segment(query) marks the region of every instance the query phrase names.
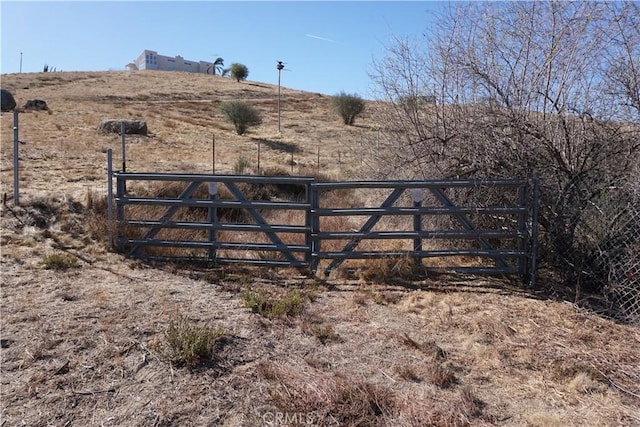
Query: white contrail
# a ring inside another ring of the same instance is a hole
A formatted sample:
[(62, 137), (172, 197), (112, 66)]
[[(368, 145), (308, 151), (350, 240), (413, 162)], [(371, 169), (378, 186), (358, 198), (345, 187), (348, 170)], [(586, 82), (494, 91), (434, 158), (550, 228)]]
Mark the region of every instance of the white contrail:
[(327, 38), (314, 35), (310, 34), (305, 34), (305, 36), (316, 39), (333, 43), (337, 43), (339, 44), (340, 42)]

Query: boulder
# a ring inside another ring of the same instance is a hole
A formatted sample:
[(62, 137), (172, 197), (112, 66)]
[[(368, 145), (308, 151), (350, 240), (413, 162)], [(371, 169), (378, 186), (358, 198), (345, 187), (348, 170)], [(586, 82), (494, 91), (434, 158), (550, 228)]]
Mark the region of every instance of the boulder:
[(16, 106), (16, 102), (13, 96), (8, 90), (2, 89), (1, 90), (1, 111), (4, 112), (13, 110)]
[(108, 132), (120, 134), (121, 130), (122, 123), (124, 123), (125, 134), (131, 134), (146, 135), (148, 134), (148, 130), (146, 121), (134, 120), (117, 120), (107, 119), (109, 120), (104, 120), (99, 124), (99, 129), (105, 132)]
[(25, 104), (23, 108), (26, 110), (48, 110), (48, 107), (46, 102), (42, 100), (36, 99), (34, 100), (28, 100)]

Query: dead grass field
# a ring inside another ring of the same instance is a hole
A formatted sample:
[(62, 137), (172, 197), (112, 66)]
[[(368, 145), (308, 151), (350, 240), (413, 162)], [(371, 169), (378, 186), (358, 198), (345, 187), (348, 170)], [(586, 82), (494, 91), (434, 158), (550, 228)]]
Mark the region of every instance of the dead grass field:
[[(282, 89), (282, 134), (277, 133), (277, 88), (266, 83), (234, 81), (212, 76), (159, 72), (89, 72), (2, 75), (2, 87), (11, 90), (20, 106), (30, 99), (45, 99), (51, 110), (20, 114), (20, 204), (14, 207), (10, 199), (1, 209), (1, 343), (0, 426), (262, 426), (285, 425), (355, 426), (640, 426), (640, 331), (553, 297), (554, 283), (541, 283), (542, 292), (527, 292), (515, 280), (441, 276), (412, 281), (386, 275), (324, 280), (307, 277), (296, 271), (227, 267), (204, 269), (146, 265), (110, 252), (94, 233), (96, 219), (89, 207), (92, 197), (106, 192), (106, 149), (112, 148), (118, 161), (120, 137), (96, 131), (101, 119), (146, 119), (151, 137), (128, 137), (127, 169), (135, 171), (211, 172), (213, 135), (216, 141), (216, 172), (229, 173), (242, 155), (249, 160), (251, 172), (256, 172), (257, 141), (261, 141), (261, 168), (292, 168), (296, 174), (322, 173), (345, 179), (358, 176), (362, 156), (361, 135), (377, 128), (365, 118), (346, 128), (331, 110), (329, 96)], [(178, 321), (222, 331), (209, 359), (183, 364), (168, 356), (170, 329)], [(262, 111), (264, 122), (240, 138), (218, 110), (220, 101), (246, 99)], [(1, 113), (1, 192), (12, 195), (12, 114)], [(247, 307), (247, 291), (274, 301), (296, 302), (295, 310), (268, 316)]]

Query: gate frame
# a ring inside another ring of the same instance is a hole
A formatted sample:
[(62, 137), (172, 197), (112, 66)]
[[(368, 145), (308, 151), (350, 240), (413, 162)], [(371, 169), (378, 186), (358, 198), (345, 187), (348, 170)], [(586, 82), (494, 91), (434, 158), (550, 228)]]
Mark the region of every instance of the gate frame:
[[(423, 258), (471, 255), (493, 259), (497, 267), (452, 267), (445, 270), (481, 274), (518, 274), (533, 288), (536, 281), (539, 186), (539, 179), (486, 179), (464, 180), (316, 182), (313, 177), (231, 175), (170, 173), (131, 173), (112, 170), (112, 152), (108, 149), (108, 207), (109, 235), (111, 246), (122, 252), (125, 244), (134, 245), (128, 256), (141, 257), (140, 248), (147, 246), (188, 247), (208, 250), (206, 261), (220, 263), (238, 262), (264, 266), (310, 268), (315, 275), (321, 259), (333, 259), (324, 272), (326, 276), (345, 259), (358, 259), (409, 256), (421, 264)], [(445, 188), (467, 188), (475, 186), (505, 186), (518, 188), (518, 205), (504, 207), (457, 207), (444, 193)], [(390, 193), (380, 207), (366, 208), (321, 208), (321, 191), (349, 188), (366, 189), (391, 189)], [(218, 230), (256, 232), (266, 234), (271, 244), (245, 243), (241, 245), (243, 249), (275, 252), (284, 255), (284, 260), (263, 260), (229, 258), (219, 257), (218, 249), (237, 249), (240, 244), (217, 241)], [(247, 199), (235, 183), (278, 184), (296, 184), (305, 186), (305, 202), (259, 201)], [(127, 180), (190, 182), (178, 198), (129, 197), (126, 192)], [(499, 231), (477, 230), (466, 214), (483, 212), (517, 215), (517, 230)], [(321, 216), (347, 216), (356, 215), (369, 217), (357, 232), (340, 232), (322, 231), (320, 225)], [(392, 239), (413, 241), (413, 251), (359, 252), (355, 249), (363, 239)], [(270, 225), (263, 218), (258, 209), (305, 210), (304, 225)], [(477, 241), (483, 249), (461, 250), (423, 250), (422, 240), (436, 238), (472, 239)], [(153, 239), (162, 228), (190, 228), (208, 231), (208, 241), (170, 241)], [(166, 211), (159, 220), (147, 221), (129, 220), (125, 219), (125, 206), (134, 204), (167, 206)], [(413, 231), (372, 232), (373, 227), (385, 215), (413, 215)], [(457, 220), (464, 230), (422, 230), (423, 215), (448, 215)], [(244, 208), (253, 219), (254, 224), (218, 223), (217, 209), (222, 207)], [(208, 208), (208, 222), (171, 222), (172, 215), (182, 206)], [(149, 229), (143, 239), (128, 239), (118, 236), (122, 225), (145, 227)], [(495, 250), (486, 238), (517, 238), (518, 247), (507, 251)], [(349, 241), (340, 252), (322, 252), (321, 242), (328, 239)], [(277, 233), (304, 233), (304, 245), (288, 245), (279, 238)], [(209, 199), (191, 199), (192, 194), (205, 182), (209, 187)], [(411, 191), (412, 207), (398, 207), (393, 205), (407, 190)], [(440, 202), (441, 206), (422, 206), (423, 194), (426, 189)], [(236, 200), (223, 200), (218, 197), (218, 184), (225, 184)], [(511, 267), (503, 260), (513, 258), (518, 260), (517, 267)], [(112, 181), (115, 177), (116, 193), (114, 198)], [(304, 258), (296, 257), (293, 253), (302, 253)]]

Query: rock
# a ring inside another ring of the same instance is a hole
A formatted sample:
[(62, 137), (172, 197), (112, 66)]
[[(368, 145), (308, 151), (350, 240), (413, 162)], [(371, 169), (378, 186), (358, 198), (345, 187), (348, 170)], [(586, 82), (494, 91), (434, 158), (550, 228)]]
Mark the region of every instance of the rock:
[(28, 100), (25, 104), (23, 108), (26, 110), (48, 110), (48, 107), (46, 102), (42, 100), (34, 99), (36, 100)]
[(2, 89), (1, 90), (1, 110), (2, 112), (14, 110), (16, 106), (16, 102), (13, 96), (8, 90)]
[(133, 134), (146, 135), (148, 134), (148, 130), (146, 121), (134, 120), (104, 120), (99, 124), (99, 129), (105, 132), (117, 133), (120, 134), (121, 130), (121, 125), (124, 121), (125, 134)]

